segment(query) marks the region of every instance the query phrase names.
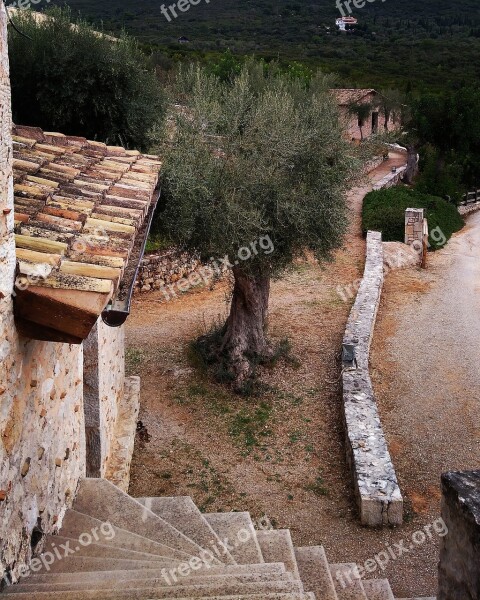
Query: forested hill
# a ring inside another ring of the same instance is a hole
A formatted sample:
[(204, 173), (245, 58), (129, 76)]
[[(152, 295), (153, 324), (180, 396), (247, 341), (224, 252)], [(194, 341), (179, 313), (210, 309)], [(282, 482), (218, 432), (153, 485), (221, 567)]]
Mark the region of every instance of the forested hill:
[[(105, 29), (117, 32), (124, 27), (144, 43), (160, 48), (168, 55), (203, 55), (228, 49), (240, 54), (254, 54), (305, 62), (310, 65), (320, 65), (341, 75), (346, 85), (400, 85), (441, 87), (450, 82), (455, 83), (480, 78), (480, 1), (473, 0), (377, 0), (353, 12), (360, 22), (356, 31), (344, 34), (337, 33), (334, 22), (340, 14), (332, 0), (212, 0), (207, 4), (204, 0), (170, 22), (160, 12), (161, 0), (67, 0), (70, 6), (95, 23), (103, 21)], [(180, 45), (177, 40), (182, 36), (188, 37), (189, 43)], [(54, 0), (63, 5), (65, 0)]]

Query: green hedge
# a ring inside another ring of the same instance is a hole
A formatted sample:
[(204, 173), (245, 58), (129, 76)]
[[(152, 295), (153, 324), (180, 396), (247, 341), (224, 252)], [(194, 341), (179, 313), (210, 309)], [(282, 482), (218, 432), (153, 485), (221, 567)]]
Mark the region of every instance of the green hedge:
[(371, 230), (382, 232), (384, 241), (404, 241), (404, 231), (405, 209), (410, 208), (424, 208), (428, 221), (430, 233), (439, 227), (444, 236), (436, 235), (430, 237), (431, 248), (435, 250), (443, 246), (453, 233), (461, 229), (464, 223), (455, 205), (440, 198), (403, 187), (393, 187), (388, 189), (370, 192), (365, 198), (363, 203), (362, 226), (364, 232)]

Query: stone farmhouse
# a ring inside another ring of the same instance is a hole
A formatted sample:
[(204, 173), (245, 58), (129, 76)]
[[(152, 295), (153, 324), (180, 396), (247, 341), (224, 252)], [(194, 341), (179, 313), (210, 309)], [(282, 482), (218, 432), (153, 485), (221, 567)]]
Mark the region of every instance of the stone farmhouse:
[[(125, 378), (123, 326), (130, 310), (130, 299), (157, 198), (161, 162), (157, 157), (70, 136), (12, 124), (5, 7), (0, 2), (0, 594), (20, 600), (148, 600), (161, 598), (229, 600), (388, 600), (394, 599), (387, 579), (361, 579), (354, 563), (329, 564), (323, 546), (295, 548), (289, 530), (255, 530), (249, 512), (202, 514), (190, 498), (131, 498), (127, 493), (130, 464), (138, 416), (139, 378)], [(450, 533), (443, 539), (438, 599), (472, 600), (480, 597), (480, 472), (452, 474), (443, 477), (444, 515)]]
[[(363, 137), (367, 138), (385, 129), (385, 117), (381, 110), (375, 106), (379, 93), (373, 89), (333, 89), (332, 92), (337, 102), (341, 116), (345, 123), (349, 139), (354, 140), (360, 140), (363, 132)], [(353, 103), (363, 103), (372, 105), (372, 109), (369, 116), (362, 122), (354, 115), (349, 112), (349, 106)], [(387, 129), (390, 131), (399, 126), (391, 116), (387, 122)]]

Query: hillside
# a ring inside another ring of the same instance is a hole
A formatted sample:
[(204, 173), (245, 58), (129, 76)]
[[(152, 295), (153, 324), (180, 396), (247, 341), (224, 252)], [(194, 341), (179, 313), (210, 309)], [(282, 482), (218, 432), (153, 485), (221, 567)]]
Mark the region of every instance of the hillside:
[[(66, 0), (72, 8), (97, 24), (102, 20), (106, 30), (117, 32), (124, 28), (150, 46), (161, 49), (170, 56), (199, 55), (218, 52), (228, 48), (239, 54), (254, 53), (268, 57), (302, 61), (312, 65), (320, 65), (341, 75), (347, 85), (367, 83), (374, 85), (407, 84), (418, 86), (442, 87), (447, 81), (459, 82), (470, 79), (480, 79), (480, 5), (477, 0), (398, 0), (376, 1), (353, 13), (360, 20), (356, 33), (338, 34), (333, 21), (340, 15), (333, 0), (243, 0), (211, 0), (208, 4), (203, 2), (169, 22), (160, 11), (161, 1), (139, 0), (134, 4), (125, 0)], [(179, 45), (178, 38), (185, 35), (191, 43)], [(55, 0), (63, 5), (64, 0)]]

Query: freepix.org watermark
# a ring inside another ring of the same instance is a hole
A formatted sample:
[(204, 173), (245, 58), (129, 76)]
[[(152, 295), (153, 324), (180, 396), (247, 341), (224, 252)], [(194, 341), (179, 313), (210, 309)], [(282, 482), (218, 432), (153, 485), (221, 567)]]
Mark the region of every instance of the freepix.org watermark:
[[(172, 22), (172, 20), (177, 18), (181, 15), (178, 13), (185, 13), (189, 11), (192, 6), (196, 6), (200, 4), (203, 0), (178, 0), (178, 1), (168, 6), (168, 7), (164, 4), (161, 5), (160, 9), (162, 13), (168, 22)], [(206, 4), (210, 4), (210, 0), (204, 0)]]
[[(193, 556), (187, 561), (171, 569), (162, 568), (161, 573), (162, 577), (168, 585), (173, 585), (178, 582), (179, 578), (188, 577), (194, 572), (204, 569), (209, 569), (218, 564), (217, 560), (222, 561), (222, 557), (228, 556), (231, 552), (252, 540), (255, 536), (255, 528), (244, 528), (238, 530), (234, 539), (216, 539), (211, 541), (210, 546), (203, 549), (198, 556)], [(272, 531), (274, 527), (266, 515), (256, 521), (254, 525), (258, 530), (267, 531)]]
[[(340, 13), (342, 17), (346, 17), (347, 15), (351, 15), (353, 11), (352, 6), (356, 9), (363, 9), (366, 5), (378, 1), (376, 0), (336, 0), (336, 6)], [(382, 2), (385, 2), (385, 0), (378, 0)]]
[(386, 545), (385, 549), (379, 552), (371, 558), (367, 560), (362, 564), (357, 564), (350, 569), (344, 570), (339, 570), (333, 575), (343, 589), (350, 587), (354, 584), (355, 580), (362, 579), (368, 574), (372, 574), (378, 571), (385, 571), (391, 563), (400, 559), (406, 555), (414, 553), (417, 549), (433, 539), (435, 535), (442, 538), (448, 534), (448, 527), (443, 519), (439, 518), (433, 522), (424, 526), (423, 528), (413, 533), (409, 540), (403, 539), (396, 543)]
[(30, 565), (25, 565), (19, 569), (18, 575), (15, 582), (6, 573), (0, 581), (0, 591), (9, 587), (19, 580), (35, 573), (44, 572), (50, 572), (53, 564), (64, 559), (74, 555), (84, 548), (96, 543), (111, 542), (115, 537), (115, 531), (114, 527), (110, 522), (106, 521), (101, 523), (101, 525), (79, 535), (77, 539), (69, 539), (62, 543), (55, 541), (50, 544), (47, 551), (42, 552), (39, 556), (32, 559)]
[(167, 301), (177, 298), (178, 293), (185, 293), (193, 287), (203, 284), (207, 284), (214, 277), (220, 278), (227, 270), (239, 265), (243, 262), (247, 261), (261, 253), (268, 256), (274, 252), (274, 245), (269, 235), (260, 237), (249, 244), (240, 248), (232, 263), (228, 255), (221, 259), (217, 259), (211, 258), (209, 264), (205, 265), (183, 278), (172, 284), (164, 285), (160, 288), (164, 296)]

